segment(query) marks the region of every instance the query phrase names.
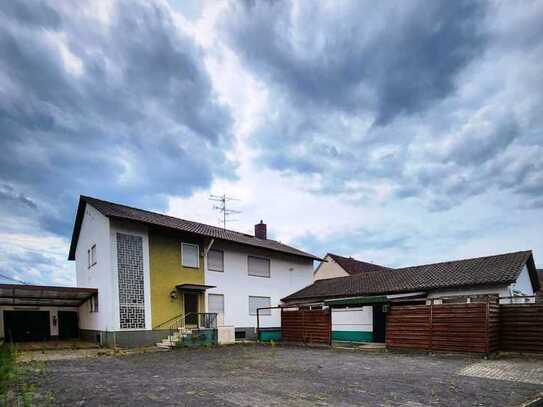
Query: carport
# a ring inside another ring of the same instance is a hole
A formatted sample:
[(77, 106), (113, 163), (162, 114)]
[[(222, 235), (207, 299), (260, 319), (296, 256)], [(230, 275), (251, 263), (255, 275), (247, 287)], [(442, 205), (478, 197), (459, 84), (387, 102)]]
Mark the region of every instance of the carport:
[(0, 337), (13, 342), (26, 341), (38, 341), (47, 340), (52, 338), (69, 339), (79, 338), (78, 312), (81, 305), (93, 296), (97, 296), (98, 290), (93, 288), (58, 287), (52, 286), (24, 285), (0, 284)]

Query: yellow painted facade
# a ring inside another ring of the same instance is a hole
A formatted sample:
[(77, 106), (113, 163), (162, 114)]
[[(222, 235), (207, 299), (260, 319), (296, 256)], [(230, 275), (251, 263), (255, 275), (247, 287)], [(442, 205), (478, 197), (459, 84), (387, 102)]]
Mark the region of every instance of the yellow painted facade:
[[(150, 272), (151, 300), (152, 328), (154, 328), (170, 319), (184, 313), (183, 293), (175, 289), (178, 284), (204, 284), (204, 260), (202, 254), (203, 249), (202, 242), (190, 237), (163, 231), (149, 231), (149, 250)], [(181, 245), (183, 243), (199, 244), (200, 254), (199, 268), (183, 267), (181, 260)], [(199, 294), (199, 312), (204, 312), (205, 306), (205, 295)], [(171, 299), (171, 291), (176, 291), (177, 298)], [(165, 324), (162, 328), (167, 328), (169, 324)]]

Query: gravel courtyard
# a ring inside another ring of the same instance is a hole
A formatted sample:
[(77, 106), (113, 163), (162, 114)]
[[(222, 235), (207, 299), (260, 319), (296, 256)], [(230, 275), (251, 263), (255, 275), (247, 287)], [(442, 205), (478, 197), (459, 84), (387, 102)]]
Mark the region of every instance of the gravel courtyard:
[(534, 398), (543, 391), (543, 364), (541, 360), (518, 359), (482, 360), (456, 356), (452, 357), (382, 353), (376, 354), (327, 349), (242, 345), (218, 348), (196, 349), (136, 354), (125, 356), (102, 356), (94, 358), (52, 361), (45, 363), (45, 373), (35, 377), (38, 404), (40, 393), (52, 398), (52, 405), (75, 406), (150, 406), (154, 405), (221, 406), (339, 406), (343, 405), (378, 406), (515, 406)]

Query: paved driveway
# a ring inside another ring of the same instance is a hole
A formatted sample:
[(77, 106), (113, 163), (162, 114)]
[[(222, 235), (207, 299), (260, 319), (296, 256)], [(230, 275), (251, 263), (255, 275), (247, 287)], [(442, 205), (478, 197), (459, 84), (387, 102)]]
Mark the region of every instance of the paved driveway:
[(314, 349), (290, 347), (268, 347), (251, 345), (206, 349), (187, 349), (178, 351), (101, 357), (88, 359), (52, 361), (46, 363), (45, 373), (36, 378), (37, 392), (54, 396), (54, 405), (79, 406), (149, 406), (153, 405), (228, 406), (345, 406), (350, 405), (373, 406), (494, 406), (519, 405), (543, 392), (542, 360), (509, 359), (494, 361), (456, 357), (434, 357), (422, 355), (373, 354), (326, 349)]

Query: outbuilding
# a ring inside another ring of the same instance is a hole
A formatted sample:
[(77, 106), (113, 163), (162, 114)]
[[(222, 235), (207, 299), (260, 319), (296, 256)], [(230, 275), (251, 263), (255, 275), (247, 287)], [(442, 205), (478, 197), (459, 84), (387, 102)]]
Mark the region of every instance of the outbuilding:
[[(491, 300), (496, 303), (535, 303), (535, 294), (540, 288), (537, 272), (531, 250), (504, 254), (393, 269), (334, 255), (326, 255), (334, 261), (327, 268), (323, 266), (314, 283), (282, 299), (284, 306), (297, 306), (302, 308), (311, 308), (322, 307), (330, 310), (331, 328), (331, 341), (363, 342), (386, 342), (386, 313), (392, 304), (447, 304), (479, 302)], [(345, 271), (345, 277), (330, 277)]]
[(85, 288), (6, 284), (0, 284), (0, 339), (16, 342), (27, 341), (40, 341), (52, 339), (70, 339), (79, 338), (79, 307), (86, 301), (97, 296), (97, 288)]

